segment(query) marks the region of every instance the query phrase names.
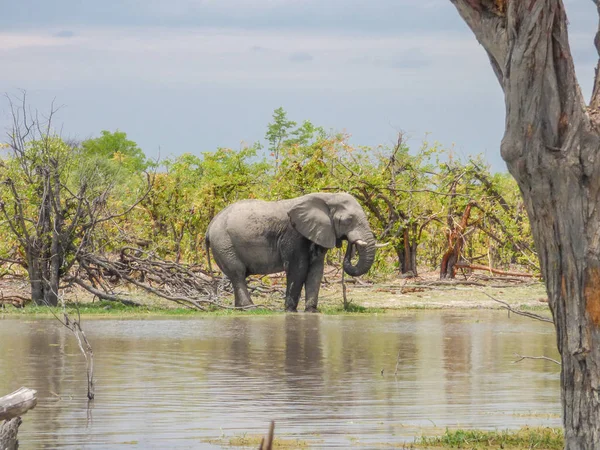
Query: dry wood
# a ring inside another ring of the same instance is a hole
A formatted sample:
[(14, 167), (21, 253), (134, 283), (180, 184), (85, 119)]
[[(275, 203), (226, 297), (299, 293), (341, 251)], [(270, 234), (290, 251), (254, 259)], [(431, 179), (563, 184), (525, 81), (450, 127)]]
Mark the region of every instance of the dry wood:
[(16, 450), (18, 447), (17, 433), (22, 421), (20, 416), (36, 406), (37, 402), (37, 391), (24, 387), (22, 387), (12, 393), (0, 398), (0, 450)]
[(526, 317), (538, 320), (545, 322), (553, 323), (552, 319), (547, 318), (543, 316), (527, 311), (523, 311), (517, 310), (511, 307), (508, 303), (498, 299), (492, 296), (487, 293), (482, 291), (483, 294), (487, 296), (494, 301), (502, 304), (504, 308), (513, 313)]
[(8, 420), (22, 415), (32, 408), (34, 408), (37, 403), (37, 391), (24, 387), (22, 387), (12, 393), (0, 398), (0, 420)]
[(6, 295), (2, 292), (0, 292), (0, 306), (7, 304), (9, 304), (17, 308), (24, 308), (25, 304), (31, 301), (31, 298), (23, 296), (16, 294)]
[(496, 274), (517, 277), (526, 277), (531, 278), (538, 277), (538, 275), (525, 273), (509, 271), (505, 271), (497, 269), (482, 265), (463, 263), (457, 263), (454, 265), (458, 268), (467, 268), (473, 270), (481, 270), (490, 272)]
[(561, 364), (560, 362), (552, 358), (551, 358), (544, 356), (529, 356), (517, 354), (514, 355), (520, 359), (515, 360), (514, 363), (518, 363), (519, 362), (526, 359), (539, 360), (544, 360), (552, 362), (560, 366)]
[[(122, 281), (135, 286), (149, 293), (189, 308), (205, 310), (210, 306), (225, 309), (271, 308), (260, 305), (251, 305), (241, 308), (224, 305), (218, 300), (224, 295), (229, 295), (232, 291), (230, 281), (224, 277), (210, 274), (197, 266), (159, 259), (153, 252), (127, 247), (120, 252), (120, 258), (115, 260), (96, 254), (80, 254), (80, 272), (67, 280), (82, 287), (100, 298), (112, 301), (119, 301), (129, 305), (136, 303), (125, 299), (113, 292), (113, 286)], [(257, 285), (251, 284), (248, 289), (264, 293), (281, 293), (281, 287), (263, 284)]]

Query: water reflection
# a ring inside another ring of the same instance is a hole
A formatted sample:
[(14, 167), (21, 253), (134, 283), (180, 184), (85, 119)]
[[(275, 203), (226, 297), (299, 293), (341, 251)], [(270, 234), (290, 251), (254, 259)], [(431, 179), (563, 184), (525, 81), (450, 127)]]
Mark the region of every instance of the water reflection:
[(84, 325), (96, 356), (97, 397), (89, 411), (85, 394), (85, 364), (72, 336), (55, 321), (0, 320), (0, 393), (7, 393), (23, 385), (39, 390), (39, 405), (27, 415), (20, 433), (23, 448), (106, 448), (126, 443), (131, 447), (217, 448), (205, 439), (238, 433), (263, 434), (272, 418), (277, 421), (277, 435), (312, 441), (319, 447), (346, 447), (357, 442), (362, 446), (409, 441), (424, 428), (467, 427), (489, 428), (531, 425), (559, 425), (558, 368), (546, 361), (526, 361), (514, 365), (515, 353), (556, 357), (552, 326), (519, 318), (507, 319), (505, 314), (494, 312), (412, 312), (399, 317), (349, 317), (300, 314), (277, 316), (163, 320), (87, 320)]

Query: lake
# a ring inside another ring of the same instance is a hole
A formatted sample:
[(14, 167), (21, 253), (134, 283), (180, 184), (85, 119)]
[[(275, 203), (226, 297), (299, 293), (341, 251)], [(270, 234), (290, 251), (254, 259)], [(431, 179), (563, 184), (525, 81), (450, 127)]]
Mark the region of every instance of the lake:
[(495, 311), (409, 311), (399, 315), (331, 316), (311, 314), (130, 320), (83, 319), (82, 323), (95, 354), (96, 399), (88, 405), (86, 394), (85, 361), (72, 334), (54, 319), (0, 319), (0, 397), (22, 386), (38, 390), (38, 406), (24, 416), (19, 433), (21, 448), (219, 448), (233, 436), (266, 434), (271, 419), (276, 420), (276, 437), (299, 439), (316, 448), (375, 448), (386, 443), (412, 442), (417, 435), (443, 432), (446, 427), (501, 429), (529, 425), (560, 426), (559, 367), (549, 361), (525, 360), (515, 364), (516, 354), (558, 358), (553, 325)]

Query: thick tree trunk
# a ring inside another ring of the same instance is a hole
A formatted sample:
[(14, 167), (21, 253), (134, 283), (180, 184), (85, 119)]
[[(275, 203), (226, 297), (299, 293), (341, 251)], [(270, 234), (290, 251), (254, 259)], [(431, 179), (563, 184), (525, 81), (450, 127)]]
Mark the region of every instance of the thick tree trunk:
[(568, 450), (597, 450), (600, 440), (600, 154), (598, 95), (595, 88), (591, 104), (594, 108), (586, 108), (576, 79), (568, 42), (566, 14), (561, 0), (502, 1), (482, 0), (451, 0), (488, 53), (493, 69), (505, 93), (506, 111), (506, 129), (501, 148), (503, 158), (520, 187), (530, 219), (556, 329), (557, 341), (562, 360), (561, 373), (561, 387), (566, 446)]

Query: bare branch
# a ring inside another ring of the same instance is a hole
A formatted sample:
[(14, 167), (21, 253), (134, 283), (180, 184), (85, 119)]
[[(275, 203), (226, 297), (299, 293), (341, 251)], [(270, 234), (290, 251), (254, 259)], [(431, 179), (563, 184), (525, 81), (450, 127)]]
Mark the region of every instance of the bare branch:
[(126, 305), (133, 306), (143, 306), (136, 302), (130, 300), (124, 299), (120, 297), (115, 295), (111, 295), (104, 292), (100, 291), (85, 283), (77, 277), (71, 277), (64, 281), (72, 282), (80, 286), (86, 290), (99, 298), (106, 300), (112, 301), (119, 302)]
[(539, 360), (544, 360), (552, 362), (560, 366), (561, 364), (562, 363), (554, 359), (544, 356), (526, 356), (515, 353), (515, 356), (519, 358), (512, 363), (517, 363), (521, 361), (526, 359)]
[(511, 307), (508, 303), (498, 299), (483, 291), (480, 291), (494, 301), (499, 303), (503, 305), (503, 307), (509, 311), (518, 315), (549, 323), (553, 323), (553, 320), (537, 314), (526, 311), (515, 310), (515, 309)]

